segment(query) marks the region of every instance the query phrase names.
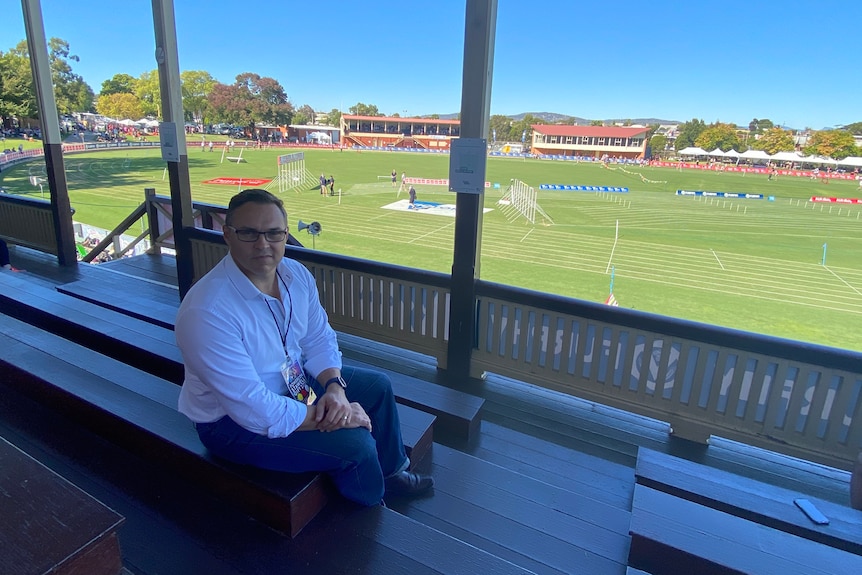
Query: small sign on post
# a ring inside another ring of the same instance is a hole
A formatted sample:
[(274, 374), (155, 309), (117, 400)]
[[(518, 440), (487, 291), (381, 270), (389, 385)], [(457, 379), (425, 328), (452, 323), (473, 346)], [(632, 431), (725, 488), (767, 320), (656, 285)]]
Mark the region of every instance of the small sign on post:
[(159, 125), (159, 134), (161, 145), (161, 153), (163, 161), (179, 163), (179, 154), (177, 134), (177, 127), (176, 123), (170, 122), (161, 122)]
[(459, 138), (451, 141), (449, 176), (449, 191), (477, 194), (483, 193), (485, 186), (487, 143), (485, 139), (475, 138)]

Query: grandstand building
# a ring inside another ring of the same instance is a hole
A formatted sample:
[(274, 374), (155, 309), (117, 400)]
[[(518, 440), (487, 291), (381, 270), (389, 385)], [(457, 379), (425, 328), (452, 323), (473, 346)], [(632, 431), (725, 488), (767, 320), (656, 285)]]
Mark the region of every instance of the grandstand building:
[(432, 150), (449, 150), (451, 140), (460, 136), (460, 120), (364, 116), (343, 114), (341, 118), (341, 133), (344, 144), (348, 146), (410, 148), (418, 148)]
[(611, 158), (644, 159), (647, 146), (648, 127), (596, 126), (546, 125), (532, 125), (532, 153), (539, 155), (588, 157), (600, 159), (606, 155)]

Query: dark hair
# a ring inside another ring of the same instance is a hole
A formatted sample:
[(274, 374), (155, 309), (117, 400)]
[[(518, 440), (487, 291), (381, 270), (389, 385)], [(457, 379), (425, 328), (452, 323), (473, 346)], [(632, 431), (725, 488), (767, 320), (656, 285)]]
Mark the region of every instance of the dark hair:
[(266, 190), (262, 189), (253, 188), (243, 190), (231, 198), (228, 207), (225, 219), (225, 225), (231, 225), (232, 221), (233, 213), (242, 206), (248, 203), (267, 204), (273, 204), (277, 206), (287, 221), (287, 214), (281, 199)]

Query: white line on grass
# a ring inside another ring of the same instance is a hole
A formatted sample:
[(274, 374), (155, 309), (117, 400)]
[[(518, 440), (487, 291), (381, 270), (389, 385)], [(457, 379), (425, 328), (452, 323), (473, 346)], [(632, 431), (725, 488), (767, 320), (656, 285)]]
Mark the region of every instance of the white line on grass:
[(448, 224), (444, 226), (439, 227), (436, 229), (427, 233), (412, 239), (407, 243), (412, 243), (416, 241), (420, 240), (428, 236), (433, 235), (440, 231), (444, 230), (454, 225), (454, 221), (452, 224)]
[(852, 290), (859, 295), (862, 295), (862, 292), (861, 292), (846, 281), (841, 277), (839, 276), (827, 266), (822, 266), (833, 275), (840, 281), (846, 285)]
[(534, 230), (535, 229), (530, 229), (522, 238), (520, 241), (522, 242), (527, 239), (527, 238)]
[(722, 270), (726, 270), (725, 269), (721, 261), (718, 257), (714, 250), (710, 249), (710, 251), (711, 251)]

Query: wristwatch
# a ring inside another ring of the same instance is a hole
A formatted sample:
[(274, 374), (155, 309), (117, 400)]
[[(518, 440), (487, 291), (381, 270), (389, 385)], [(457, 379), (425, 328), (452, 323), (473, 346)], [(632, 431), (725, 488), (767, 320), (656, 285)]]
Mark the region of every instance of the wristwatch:
[(343, 377), (339, 375), (330, 379), (325, 382), (324, 387), (324, 391), (325, 393), (330, 384), (336, 383), (343, 389), (347, 389), (347, 382), (343, 378)]

